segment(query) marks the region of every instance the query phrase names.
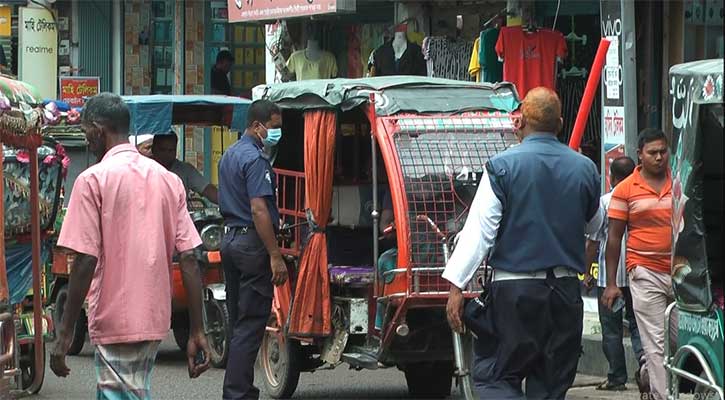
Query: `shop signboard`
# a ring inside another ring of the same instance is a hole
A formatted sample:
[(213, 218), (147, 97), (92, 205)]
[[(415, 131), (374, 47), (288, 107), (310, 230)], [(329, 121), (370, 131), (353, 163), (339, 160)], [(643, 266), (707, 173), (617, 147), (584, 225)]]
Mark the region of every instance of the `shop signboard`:
[(271, 21), (288, 18), (309, 16), (326, 14), (349, 13), (356, 11), (356, 0), (272, 0), (268, 1), (250, 0), (228, 0), (228, 14), (229, 22)]
[(19, 72), (19, 79), (37, 88), (43, 98), (55, 99), (57, 94), (58, 76), (57, 59), (58, 40), (57, 27), (53, 15), (45, 8), (20, 7), (18, 26), (19, 35), (18, 44)]
[(626, 154), (633, 156), (627, 149), (632, 143), (632, 134), (636, 139), (636, 108), (632, 111), (634, 104), (631, 99), (636, 99), (636, 89), (632, 83), (634, 67), (633, 57), (629, 60), (628, 54), (634, 51), (634, 43), (631, 43), (634, 36), (634, 10), (626, 0), (600, 0), (602, 36), (610, 40), (610, 46), (606, 56), (606, 60), (601, 79), (602, 92), (602, 176), (604, 184), (604, 192), (611, 189), (609, 178), (609, 166), (613, 160)]
[(94, 96), (100, 92), (100, 77), (60, 77), (60, 100), (66, 102), (72, 107), (83, 107), (86, 98)]
[(6, 37), (11, 36), (12, 32), (11, 25), (12, 10), (11, 7), (4, 5), (0, 5), (0, 36)]

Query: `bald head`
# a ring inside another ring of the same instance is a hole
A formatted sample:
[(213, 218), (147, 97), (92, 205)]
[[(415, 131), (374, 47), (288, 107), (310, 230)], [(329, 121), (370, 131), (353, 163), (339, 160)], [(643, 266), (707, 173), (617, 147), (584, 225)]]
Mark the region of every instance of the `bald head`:
[(521, 129), (524, 137), (533, 132), (558, 134), (562, 125), (561, 111), (562, 107), (559, 97), (553, 90), (543, 87), (538, 87), (529, 91), (523, 101), (521, 109), (523, 119)]

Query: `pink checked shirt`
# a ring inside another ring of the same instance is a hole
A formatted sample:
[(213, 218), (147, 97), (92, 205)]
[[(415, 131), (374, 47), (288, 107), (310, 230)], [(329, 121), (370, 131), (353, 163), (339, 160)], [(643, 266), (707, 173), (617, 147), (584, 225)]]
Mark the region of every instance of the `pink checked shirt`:
[(156, 162), (142, 155), (131, 144), (123, 144), (112, 148), (99, 163), (87, 169), (76, 179), (57, 246), (97, 257), (98, 261), (88, 297), (89, 333), (94, 344), (132, 343), (141, 341), (164, 340), (170, 328), (171, 308), (171, 266), (174, 250), (182, 252), (196, 247), (202, 243), (186, 208), (186, 193), (180, 179)]

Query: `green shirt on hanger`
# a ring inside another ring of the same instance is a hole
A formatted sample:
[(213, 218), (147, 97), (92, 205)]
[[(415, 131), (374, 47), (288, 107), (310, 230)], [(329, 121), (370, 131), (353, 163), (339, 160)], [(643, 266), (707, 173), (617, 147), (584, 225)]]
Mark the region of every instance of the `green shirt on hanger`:
[(503, 63), (499, 61), (495, 48), (498, 38), (499, 32), (499, 28), (492, 28), (481, 32), (480, 36), (479, 57), (479, 62), (483, 73), (481, 82), (497, 83), (503, 81)]

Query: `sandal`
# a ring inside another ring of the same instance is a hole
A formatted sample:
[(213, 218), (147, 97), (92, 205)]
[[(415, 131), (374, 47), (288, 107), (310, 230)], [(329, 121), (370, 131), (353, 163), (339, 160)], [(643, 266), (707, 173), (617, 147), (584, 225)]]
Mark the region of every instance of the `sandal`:
[(626, 391), (626, 385), (624, 384), (614, 384), (610, 382), (606, 379), (605, 381), (599, 384), (596, 388), (596, 390), (605, 391)]

